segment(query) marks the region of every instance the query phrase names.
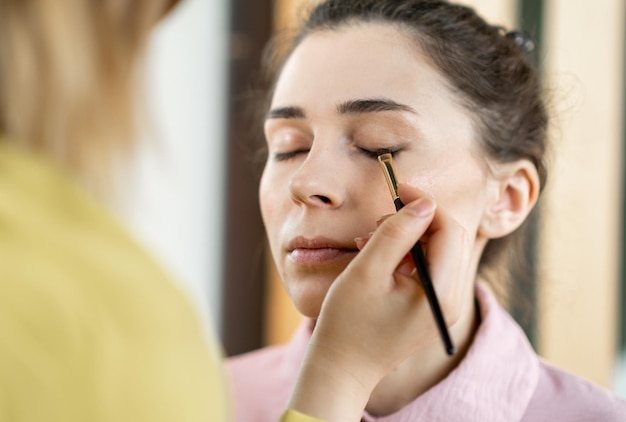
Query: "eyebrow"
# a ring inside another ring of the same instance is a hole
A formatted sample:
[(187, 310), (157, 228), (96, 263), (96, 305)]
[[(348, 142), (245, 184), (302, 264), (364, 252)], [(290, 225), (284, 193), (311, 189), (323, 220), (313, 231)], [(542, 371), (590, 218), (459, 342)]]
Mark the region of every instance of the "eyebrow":
[[(350, 114), (362, 114), (387, 111), (396, 111), (409, 112), (413, 114), (418, 114), (416, 110), (407, 105), (399, 103), (389, 99), (382, 98), (380, 99), (367, 99), (351, 100), (340, 103), (337, 107), (338, 113), (343, 115)], [(266, 116), (266, 119), (299, 119), (306, 118), (306, 114), (303, 108), (296, 106), (286, 106), (270, 110)]]
[(305, 118), (306, 116), (304, 111), (301, 107), (291, 106), (284, 107), (280, 107), (269, 111), (266, 116), (266, 120), (271, 119), (292, 119)]
[(346, 101), (338, 105), (337, 109), (340, 114), (360, 114), (376, 112), (391, 111), (398, 111), (409, 112), (415, 114), (417, 114), (416, 110), (407, 105), (398, 103), (392, 100), (384, 98), (379, 99), (363, 99)]

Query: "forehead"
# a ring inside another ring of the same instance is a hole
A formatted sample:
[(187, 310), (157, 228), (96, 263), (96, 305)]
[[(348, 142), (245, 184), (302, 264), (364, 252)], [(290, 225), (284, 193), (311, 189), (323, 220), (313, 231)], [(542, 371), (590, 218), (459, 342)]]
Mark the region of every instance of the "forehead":
[(384, 23), (359, 23), (342, 26), (336, 29), (313, 32), (300, 43), (288, 59), (278, 79), (273, 99), (273, 104), (305, 99), (307, 89), (311, 88), (317, 99), (322, 96), (330, 100), (342, 101), (349, 97), (393, 97), (397, 100), (405, 102), (411, 99), (443, 96), (451, 100), (456, 100), (455, 95), (448, 87), (446, 79), (432, 66), (429, 58), (412, 38), (412, 33)]

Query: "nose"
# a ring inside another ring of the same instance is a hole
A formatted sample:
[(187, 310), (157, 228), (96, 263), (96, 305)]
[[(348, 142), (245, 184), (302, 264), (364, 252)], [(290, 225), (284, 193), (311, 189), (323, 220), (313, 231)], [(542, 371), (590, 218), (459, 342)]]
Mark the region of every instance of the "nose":
[(293, 174), (289, 181), (289, 187), (291, 198), (295, 203), (313, 207), (333, 208), (337, 208), (341, 206), (345, 199), (345, 191), (344, 184), (341, 183), (341, 169), (336, 166), (336, 161), (330, 153), (324, 153), (316, 151), (312, 149), (297, 171)]

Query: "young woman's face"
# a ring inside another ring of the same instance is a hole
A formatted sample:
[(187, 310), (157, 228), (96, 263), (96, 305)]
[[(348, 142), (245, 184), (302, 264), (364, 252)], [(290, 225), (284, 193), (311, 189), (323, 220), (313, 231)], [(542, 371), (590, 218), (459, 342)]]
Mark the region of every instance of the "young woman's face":
[[(396, 211), (377, 159), (377, 150), (394, 151), (394, 163), (399, 181), (413, 185), (428, 193), (472, 234), (477, 234), (488, 200), (487, 188), (490, 178), (479, 148), (470, 116), (442, 77), (405, 34), (385, 24), (364, 24), (310, 34), (294, 51), (280, 75), (265, 125), (265, 132), (269, 153), (260, 186), (260, 204), (274, 260), (288, 292), (301, 312), (310, 317), (316, 317), (329, 286), (357, 253), (354, 239), (375, 230), (378, 218)], [(468, 274), (468, 282), (473, 282), (475, 274)], [(482, 244), (476, 241), (477, 255)]]

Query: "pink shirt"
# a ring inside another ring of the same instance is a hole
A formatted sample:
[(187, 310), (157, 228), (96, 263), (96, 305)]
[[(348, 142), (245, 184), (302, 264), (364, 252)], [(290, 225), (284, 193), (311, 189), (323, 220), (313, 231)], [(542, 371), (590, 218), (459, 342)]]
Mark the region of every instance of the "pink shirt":
[[(362, 420), (366, 422), (461, 421), (500, 422), (510, 421), (583, 422), (626, 422), (626, 401), (619, 399), (611, 393), (575, 376), (554, 368), (536, 355), (520, 327), (500, 306), (491, 292), (480, 283), (476, 289), (481, 311), (482, 321), (466, 357), (444, 380), (395, 413), (382, 417), (375, 417), (364, 412)], [(285, 409), (311, 334), (312, 322), (307, 320), (296, 332), (287, 345), (266, 348), (229, 359), (229, 365), (232, 380), (236, 422), (276, 422)]]

